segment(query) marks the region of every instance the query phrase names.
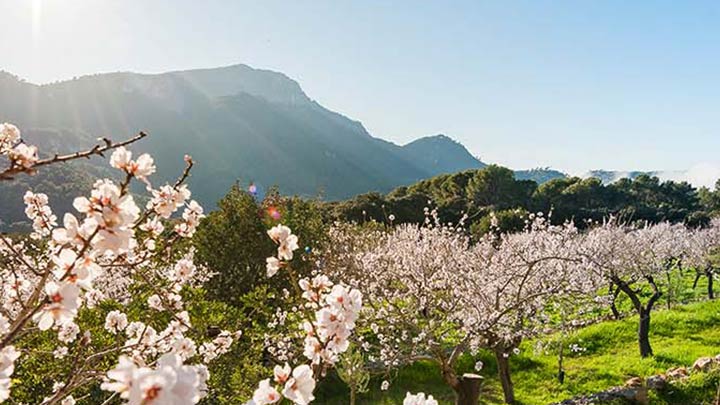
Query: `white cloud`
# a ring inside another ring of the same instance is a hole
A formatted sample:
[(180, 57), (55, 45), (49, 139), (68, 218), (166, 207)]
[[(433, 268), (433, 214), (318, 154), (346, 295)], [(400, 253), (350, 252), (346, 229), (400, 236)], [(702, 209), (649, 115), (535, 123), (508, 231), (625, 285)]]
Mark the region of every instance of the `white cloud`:
[[(678, 182), (686, 181), (696, 187), (707, 187), (711, 189), (715, 188), (715, 184), (720, 178), (720, 164), (704, 162), (697, 164), (686, 170), (676, 170), (656, 171), (644, 172), (650, 175), (658, 177), (662, 181), (672, 180)], [(626, 171), (604, 171), (603, 176), (604, 182), (611, 183), (623, 178), (630, 177), (632, 172)], [(585, 178), (598, 174), (595, 172), (587, 172), (580, 175), (580, 177)]]
[(662, 171), (653, 173), (662, 180), (686, 181), (697, 187), (707, 187), (712, 189), (719, 178), (720, 180), (720, 165), (709, 163), (699, 163), (684, 171)]

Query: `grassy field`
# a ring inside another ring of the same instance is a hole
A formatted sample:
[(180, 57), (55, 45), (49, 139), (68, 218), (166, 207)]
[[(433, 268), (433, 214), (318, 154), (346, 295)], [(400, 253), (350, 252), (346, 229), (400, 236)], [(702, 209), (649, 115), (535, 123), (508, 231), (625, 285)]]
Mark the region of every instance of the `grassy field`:
[[(622, 384), (631, 377), (644, 377), (660, 373), (673, 366), (690, 365), (699, 357), (720, 354), (720, 301), (708, 301), (673, 307), (669, 310), (658, 309), (652, 316), (651, 341), (655, 354), (654, 358), (640, 359), (638, 352), (636, 334), (637, 316), (617, 321), (607, 321), (578, 330), (569, 341), (585, 347), (586, 351), (579, 354), (570, 355), (565, 360), (566, 379), (563, 385), (557, 381), (557, 357), (551, 353), (535, 353), (533, 341), (525, 342), (520, 354), (510, 357), (518, 404), (546, 404), (582, 394), (595, 392)], [(442, 404), (452, 404), (454, 397), (452, 391), (445, 386), (436, 367), (429, 363), (419, 363), (401, 370), (386, 393), (379, 390), (380, 381), (372, 381), (373, 390), (359, 397), (359, 404), (401, 404), (406, 391), (420, 391), (434, 395)], [(717, 374), (709, 377), (695, 377), (681, 388), (668, 393), (662, 398), (655, 398), (652, 403), (671, 404), (701, 404), (701, 398), (712, 397), (717, 386)], [(502, 403), (502, 395), (493, 359), (490, 355), (481, 353), (477, 358), (463, 357), (458, 372), (470, 372), (476, 360), (482, 360), (486, 366), (481, 373), (485, 377), (483, 403), (490, 404)], [(331, 376), (318, 389), (318, 404), (348, 404), (348, 394), (343, 384)]]

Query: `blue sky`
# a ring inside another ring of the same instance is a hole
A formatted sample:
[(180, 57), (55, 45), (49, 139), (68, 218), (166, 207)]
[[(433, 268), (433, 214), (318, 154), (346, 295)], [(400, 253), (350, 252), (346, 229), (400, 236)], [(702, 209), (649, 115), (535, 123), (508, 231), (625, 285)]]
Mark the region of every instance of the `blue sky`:
[(599, 168), (624, 170), (680, 169), (720, 166), (720, 2), (678, 1), (342, 1), (29, 0), (0, 0), (0, 67), (33, 82), (41, 83), (91, 73), (123, 70), (154, 72), (240, 63), (280, 71), (297, 80), (310, 96), (329, 108), (361, 121), (373, 135), (401, 143), (429, 134), (444, 133), (462, 142), (479, 158), (516, 168), (549, 166), (573, 173)]

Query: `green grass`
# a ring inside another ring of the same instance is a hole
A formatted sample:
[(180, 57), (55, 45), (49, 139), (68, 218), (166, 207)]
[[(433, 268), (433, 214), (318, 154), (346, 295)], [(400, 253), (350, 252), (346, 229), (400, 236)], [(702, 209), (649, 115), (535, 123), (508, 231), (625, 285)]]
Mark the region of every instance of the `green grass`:
[[(581, 329), (571, 336), (571, 341), (587, 348), (583, 354), (569, 355), (565, 360), (566, 379), (562, 385), (556, 380), (557, 366), (556, 356), (551, 353), (534, 354), (534, 341), (524, 342), (520, 355), (510, 357), (518, 404), (546, 404), (579, 395), (601, 391), (613, 386), (622, 385), (627, 379), (637, 376), (644, 377), (660, 373), (671, 367), (691, 364), (699, 357), (720, 354), (720, 301), (705, 301), (676, 307), (670, 310), (658, 310), (653, 313), (650, 338), (655, 357), (640, 359), (636, 336), (637, 316), (622, 320), (604, 322)], [(453, 404), (454, 393), (443, 383), (436, 365), (421, 362), (402, 369), (394, 379), (390, 390), (382, 393), (379, 389), (380, 381), (373, 381), (371, 392), (359, 396), (359, 404), (401, 404), (406, 391), (430, 393), (443, 404)], [(476, 359), (482, 360), (486, 366), (482, 373), (485, 378), (483, 401), (487, 404), (501, 403), (502, 394), (495, 372), (495, 362), (489, 354), (483, 352), (476, 358), (463, 357), (458, 367), (459, 372), (470, 372)], [(704, 380), (695, 384), (706, 388), (694, 390), (692, 384), (674, 394), (681, 398), (657, 397), (653, 403), (667, 404), (702, 403), (695, 395), (713, 396), (717, 385)], [(318, 404), (348, 404), (347, 389), (335, 377), (329, 376), (318, 389)], [(692, 398), (692, 402), (682, 402), (682, 398)]]

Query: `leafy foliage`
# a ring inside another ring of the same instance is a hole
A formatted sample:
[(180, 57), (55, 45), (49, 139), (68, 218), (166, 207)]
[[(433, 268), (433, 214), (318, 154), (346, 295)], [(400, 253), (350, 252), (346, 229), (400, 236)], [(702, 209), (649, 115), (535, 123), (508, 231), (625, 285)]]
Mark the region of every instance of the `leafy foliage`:
[[(598, 221), (613, 215), (627, 222), (647, 222), (655, 223), (665, 221), (685, 223), (690, 226), (702, 226), (708, 223), (712, 213), (720, 210), (720, 186), (713, 191), (706, 189), (695, 190), (689, 183), (668, 181), (662, 182), (657, 178), (642, 174), (632, 179), (623, 179), (611, 184), (603, 184), (598, 178), (558, 177), (539, 185), (531, 180), (518, 180), (509, 169), (493, 165), (483, 169), (436, 176), (409, 186), (400, 187), (386, 195), (375, 193), (361, 195), (346, 201), (325, 205), (331, 218), (349, 221), (361, 222), (372, 220), (387, 222), (387, 218), (391, 213), (399, 223), (417, 223), (423, 219), (417, 217), (424, 207), (436, 208), (443, 219), (456, 222), (466, 213), (470, 223), (479, 223), (475, 229), (480, 230), (487, 227), (489, 214), (496, 211), (496, 216), (508, 216), (511, 211), (517, 209), (533, 212), (551, 212), (554, 224), (573, 219), (578, 227), (583, 227), (590, 221)], [(498, 215), (498, 211), (508, 211)]]
[[(293, 229), (303, 243), (304, 254), (308, 254), (315, 248), (321, 248), (326, 241), (326, 226), (317, 202), (296, 197), (284, 197), (272, 188), (261, 202), (256, 197), (242, 189), (236, 183), (218, 204), (218, 210), (211, 212), (202, 222), (193, 240), (196, 251), (196, 260), (216, 275), (206, 284), (209, 297), (234, 305), (242, 301), (244, 296), (260, 286), (272, 285), (274, 291), (279, 291), (283, 288), (291, 288), (288, 279), (282, 276), (268, 280), (265, 268), (265, 259), (273, 254), (275, 246), (267, 235), (267, 229), (280, 221)], [(309, 274), (312, 262), (301, 261), (294, 268), (302, 275)]]

